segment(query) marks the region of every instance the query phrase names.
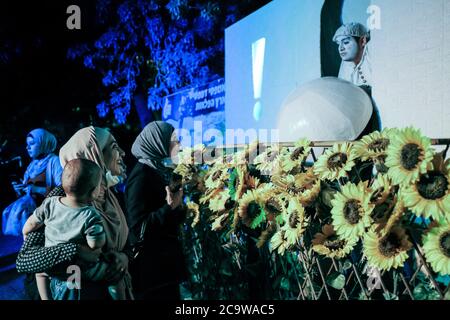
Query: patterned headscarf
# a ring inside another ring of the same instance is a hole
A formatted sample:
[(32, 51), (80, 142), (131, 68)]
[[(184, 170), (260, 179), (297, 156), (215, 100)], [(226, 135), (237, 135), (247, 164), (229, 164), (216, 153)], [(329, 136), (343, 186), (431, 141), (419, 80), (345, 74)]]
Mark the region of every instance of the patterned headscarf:
[(169, 150), (171, 137), (174, 130), (174, 127), (168, 123), (161, 121), (154, 121), (147, 125), (138, 136), (133, 144), (131, 152), (139, 161), (163, 173), (166, 173), (168, 169), (162, 163), (163, 159), (169, 157)]
[(108, 141), (112, 141), (112, 135), (108, 130), (91, 126), (78, 130), (61, 149), (59, 154), (62, 167), (70, 160), (78, 158), (87, 159), (96, 163), (103, 170), (103, 176), (100, 194), (93, 204), (103, 217), (107, 241), (106, 245), (108, 250), (117, 250), (121, 251), (125, 246), (128, 235), (128, 228), (124, 214), (115, 195), (107, 188), (106, 175), (107, 170), (104, 159), (103, 153), (104, 149), (108, 147)]

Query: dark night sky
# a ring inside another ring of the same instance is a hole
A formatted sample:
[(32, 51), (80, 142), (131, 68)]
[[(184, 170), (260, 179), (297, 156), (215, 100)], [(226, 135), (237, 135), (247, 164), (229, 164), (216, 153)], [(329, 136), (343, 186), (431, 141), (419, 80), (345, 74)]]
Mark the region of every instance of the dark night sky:
[[(95, 105), (102, 99), (99, 95), (101, 82), (100, 75), (84, 67), (81, 60), (70, 61), (66, 58), (68, 48), (78, 43), (92, 42), (102, 31), (95, 22), (95, 1), (40, 0), (27, 3), (7, 0), (0, 10), (0, 53), (6, 52), (0, 62), (0, 96), (2, 115), (0, 122), (0, 135), (14, 135), (21, 142), (28, 131), (36, 127), (45, 127), (54, 132), (60, 140), (73, 133), (77, 125), (88, 122), (91, 114), (96, 120)], [(65, 11), (70, 4), (78, 4), (82, 11), (82, 30), (69, 30), (66, 26), (66, 20), (69, 15)], [(78, 106), (80, 111), (75, 111)]]

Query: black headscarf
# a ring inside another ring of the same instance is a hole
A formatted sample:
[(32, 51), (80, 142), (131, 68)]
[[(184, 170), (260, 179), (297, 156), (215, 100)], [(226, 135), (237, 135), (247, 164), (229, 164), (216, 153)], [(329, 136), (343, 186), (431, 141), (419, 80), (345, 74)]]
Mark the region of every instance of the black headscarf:
[(146, 126), (138, 136), (133, 144), (131, 151), (134, 156), (141, 162), (155, 169), (165, 176), (170, 174), (171, 170), (164, 166), (163, 161), (165, 158), (169, 157), (169, 150), (172, 134), (174, 130), (174, 127), (168, 123), (161, 121), (155, 121), (146, 125)]

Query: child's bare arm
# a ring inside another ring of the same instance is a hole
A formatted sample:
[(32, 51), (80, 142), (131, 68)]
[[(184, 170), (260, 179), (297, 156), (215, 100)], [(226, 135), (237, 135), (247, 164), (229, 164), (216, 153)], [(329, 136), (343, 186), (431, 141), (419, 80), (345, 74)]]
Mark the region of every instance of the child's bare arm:
[(90, 248), (94, 250), (99, 249), (100, 249), (104, 246), (106, 242), (106, 239), (103, 235), (103, 237), (95, 239), (96, 240), (91, 239), (87, 239), (87, 243)]
[(102, 218), (99, 214), (92, 214), (90, 218), (86, 222), (86, 227), (85, 236), (89, 247), (94, 250), (102, 248), (106, 242), (106, 236)]
[(35, 216), (33, 215), (31, 215), (27, 220), (24, 226), (22, 231), (24, 238), (25, 239), (29, 233), (37, 230), (43, 226), (43, 223), (39, 222)]

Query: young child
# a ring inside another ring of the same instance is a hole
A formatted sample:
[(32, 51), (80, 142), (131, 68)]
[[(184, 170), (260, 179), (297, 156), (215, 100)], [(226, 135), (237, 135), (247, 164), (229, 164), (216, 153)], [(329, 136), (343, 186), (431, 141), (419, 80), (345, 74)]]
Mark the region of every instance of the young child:
[[(99, 250), (105, 245), (106, 239), (101, 216), (91, 203), (98, 195), (101, 178), (101, 170), (94, 162), (83, 159), (75, 159), (67, 162), (62, 175), (62, 186), (66, 194), (66, 197), (51, 197), (44, 200), (41, 206), (37, 208), (27, 221), (23, 229), (24, 239), (31, 232), (36, 230), (45, 225), (45, 247), (53, 246), (62, 243), (72, 242), (80, 244), (87, 244), (93, 250)], [(88, 279), (94, 281), (103, 280), (105, 272), (108, 266), (106, 262), (97, 262), (82, 273)], [(38, 290), (42, 300), (51, 300), (51, 295), (49, 285), (48, 276), (42, 273), (36, 275)], [(118, 283), (109, 286), (109, 291), (114, 300), (125, 300), (125, 290), (122, 280)]]

